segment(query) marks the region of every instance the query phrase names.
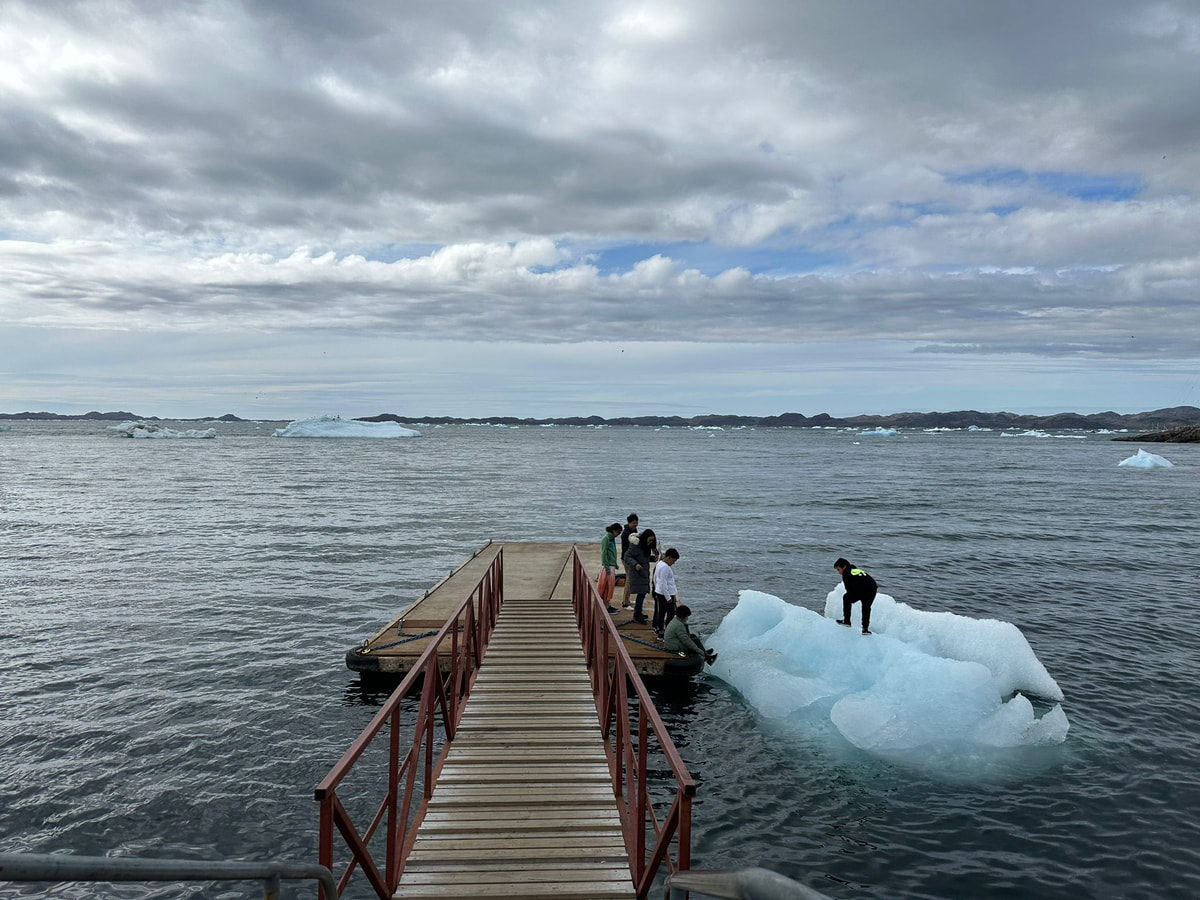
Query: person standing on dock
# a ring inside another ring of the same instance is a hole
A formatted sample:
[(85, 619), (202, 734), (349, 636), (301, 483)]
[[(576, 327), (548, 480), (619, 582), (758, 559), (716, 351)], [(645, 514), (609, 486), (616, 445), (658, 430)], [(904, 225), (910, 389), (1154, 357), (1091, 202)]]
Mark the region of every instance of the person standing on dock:
[(597, 587), (598, 592), (605, 603), (610, 614), (617, 610), (611, 602), (614, 595), (617, 560), (616, 539), (623, 527), (618, 523), (613, 523), (607, 527), (601, 542), (601, 569), (598, 580)]
[(666, 650), (688, 656), (702, 656), (708, 665), (712, 665), (717, 657), (717, 653), (704, 647), (692, 636), (687, 623), (691, 613), (690, 607), (683, 605), (679, 605), (674, 616), (668, 624), (665, 631), (664, 644)]
[(643, 625), (648, 620), (643, 612), (644, 598), (651, 588), (651, 572), (649, 563), (641, 546), (639, 535), (635, 532), (629, 535), (628, 549), (624, 555), (624, 561), (627, 575), (626, 582), (630, 591), (636, 598), (634, 608), (634, 620)]
[(872, 634), (869, 629), (872, 605), (877, 592), (877, 582), (864, 570), (854, 566), (844, 558), (839, 558), (835, 563), (835, 569), (842, 575), (845, 592), (843, 598), (843, 618), (836, 621), (839, 625), (851, 627), (851, 609), (854, 602), (862, 602), (862, 635)]
[(654, 630), (660, 637), (664, 636), (666, 628), (676, 615), (677, 591), (672, 565), (679, 559), (679, 552), (673, 547), (667, 550), (655, 565), (653, 579), (653, 597), (655, 606), (654, 617)]
[(627, 524), (622, 530), (620, 539), (621, 543), (620, 549), (622, 564), (626, 566), (625, 570), (626, 574), (625, 584), (623, 592), (622, 606), (627, 609), (630, 605), (629, 599), (631, 591), (628, 567), (624, 562), (625, 555), (629, 550), (630, 535), (637, 532), (639, 519), (636, 513), (630, 513), (627, 517)]

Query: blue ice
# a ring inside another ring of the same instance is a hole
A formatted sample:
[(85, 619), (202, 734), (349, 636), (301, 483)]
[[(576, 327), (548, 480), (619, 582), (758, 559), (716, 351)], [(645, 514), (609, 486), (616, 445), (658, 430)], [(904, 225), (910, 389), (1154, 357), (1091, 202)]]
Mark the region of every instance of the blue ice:
[[(1069, 728), (1061, 691), (1016, 625), (998, 620), (979, 620), (947, 612), (920, 611), (880, 592), (873, 605), (870, 636), (861, 635), (861, 605), (855, 603), (851, 628), (839, 627), (844, 589), (839, 583), (827, 596), (824, 615), (758, 591), (740, 590), (738, 605), (727, 614), (708, 642), (721, 656), (709, 672), (735, 687), (762, 716), (792, 726), (825, 728), (830, 724), (851, 744), (871, 754), (920, 766), (931, 755), (1063, 744)], [(1053, 707), (1039, 715), (1029, 697)]]
[(386, 438), (417, 437), (421, 432), (403, 427), (394, 422), (370, 422), (354, 420), (344, 420), (335, 416), (321, 416), (292, 422), (284, 428), (275, 430), (274, 437), (345, 438)]
[(1136, 454), (1121, 461), (1117, 466), (1123, 466), (1144, 469), (1173, 467), (1172, 463), (1163, 457), (1140, 449)]

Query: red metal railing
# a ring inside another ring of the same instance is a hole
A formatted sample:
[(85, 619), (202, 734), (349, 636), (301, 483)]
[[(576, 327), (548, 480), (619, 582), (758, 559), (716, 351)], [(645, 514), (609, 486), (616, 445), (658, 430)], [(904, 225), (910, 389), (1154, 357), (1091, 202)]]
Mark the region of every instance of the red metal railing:
[[(452, 615), (383, 706), (315, 790), (315, 799), (320, 803), (319, 862), (334, 872), (334, 829), (340, 833), (351, 855), (336, 887), (339, 897), (357, 868), (361, 869), (381, 900), (389, 899), (394, 893), (442, 767), (502, 604), (503, 566), (502, 548), (472, 591)], [(338, 795), (338, 787), (384, 727), (389, 731), (386, 790), (366, 829), (360, 832)], [(402, 758), (401, 722), (402, 702), (418, 693), (411, 740)], [(381, 871), (370, 852), (371, 843), (381, 824), (385, 824), (384, 866)], [(440, 751), (435, 752), (439, 715), (443, 740)], [(449, 641), (449, 653), (440, 649)]]
[[(585, 569), (577, 549), (573, 553), (573, 602), (592, 682), (632, 874), (638, 898), (647, 898), (657, 870), (665, 862), (670, 872), (690, 869), (691, 808), (696, 786), (671, 739), (631, 659), (616, 628)], [(647, 775), (651, 733), (670, 766), (676, 785), (673, 801), (660, 822), (652, 803)], [(672, 860), (670, 852), (674, 841), (677, 855)], [(631, 709), (631, 702), (636, 700), (636, 710)]]

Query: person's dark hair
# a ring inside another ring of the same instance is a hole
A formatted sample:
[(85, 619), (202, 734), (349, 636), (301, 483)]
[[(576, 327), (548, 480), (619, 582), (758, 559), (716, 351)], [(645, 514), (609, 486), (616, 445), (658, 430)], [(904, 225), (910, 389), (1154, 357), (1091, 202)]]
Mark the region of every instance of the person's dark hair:
[(691, 615), (690, 607), (683, 605), (679, 605), (675, 611), (675, 617), (685, 618)]
[(638, 522), (638, 517), (636, 513), (630, 513), (627, 517), (627, 522), (629, 523)]
[(652, 542), (656, 543), (657, 538), (655, 532), (651, 529), (645, 529), (641, 534), (641, 543), (643, 547), (645, 547)]
[(845, 567), (847, 568), (851, 565), (847, 559), (839, 557), (834, 564), (834, 568), (837, 569)]
[(679, 551), (673, 547), (667, 549), (663, 555), (663, 558), (672, 558), (678, 560), (680, 557)]
[(607, 527), (606, 531), (613, 535), (618, 534), (622, 531), (622, 527), (619, 522), (615, 522)]

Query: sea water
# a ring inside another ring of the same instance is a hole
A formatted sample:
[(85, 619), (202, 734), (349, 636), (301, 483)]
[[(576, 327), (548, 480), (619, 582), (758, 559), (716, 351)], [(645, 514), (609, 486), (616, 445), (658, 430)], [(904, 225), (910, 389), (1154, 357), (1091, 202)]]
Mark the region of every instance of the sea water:
[[(675, 572), (696, 631), (709, 634), (749, 589), (822, 613), (840, 555), (870, 570), (887, 594), (915, 608), (1017, 625), (1062, 692), (1070, 729), (1064, 742), (1004, 756), (959, 752), (942, 767), (907, 766), (857, 748), (820, 716), (782, 722), (714, 674), (654, 695), (698, 787), (693, 817), (694, 867), (765, 866), (837, 897), (1200, 897), (1200, 644), (1194, 633), (1199, 587), (1195, 538), (1200, 529), (1200, 445), (1155, 445), (1172, 467), (1121, 467), (1138, 446), (1082, 433), (920, 432), (868, 436), (852, 430), (424, 427), (419, 438), (392, 441), (276, 439), (277, 423), (213, 423), (215, 440), (128, 441), (99, 422), (13, 422), (0, 449), (0, 850), (157, 857), (316, 860), (317, 815), (312, 791), (384, 698), (344, 667), (344, 651), (378, 629), (487, 540), (593, 540), (632, 510), (682, 555)], [(0, 886), (0, 896), (256, 897), (259, 885)], [(308, 897), (312, 885), (284, 889)]]

